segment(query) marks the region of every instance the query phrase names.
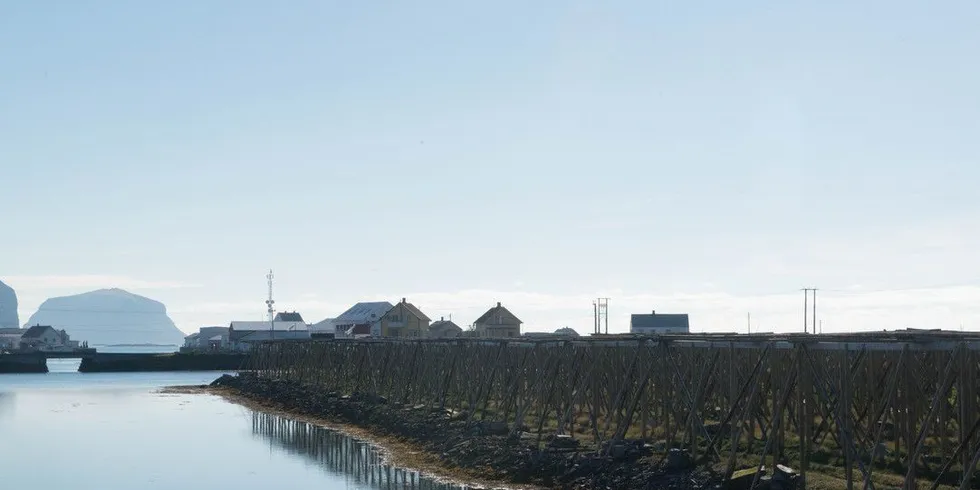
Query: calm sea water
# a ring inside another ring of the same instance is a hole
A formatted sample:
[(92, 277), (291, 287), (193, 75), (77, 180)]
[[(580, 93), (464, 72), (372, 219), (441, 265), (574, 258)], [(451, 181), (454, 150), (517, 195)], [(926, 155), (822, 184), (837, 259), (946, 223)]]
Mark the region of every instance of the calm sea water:
[(0, 375), (0, 489), (79, 490), (180, 489), (184, 490), (259, 489), (371, 489), (408, 488), (443, 490), (466, 488), (437, 482), (418, 474), (383, 465), (375, 449), (344, 435), (277, 416), (254, 412), (211, 395), (163, 394), (156, 391), (163, 386), (206, 384), (222, 373), (187, 373), (77, 374), (78, 360), (49, 360), (50, 374)]

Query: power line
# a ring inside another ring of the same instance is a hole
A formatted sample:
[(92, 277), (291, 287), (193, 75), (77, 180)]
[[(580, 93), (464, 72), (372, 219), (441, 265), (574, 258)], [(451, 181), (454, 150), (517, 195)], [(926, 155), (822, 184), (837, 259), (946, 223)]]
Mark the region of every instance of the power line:
[(603, 319), (605, 324), (605, 333), (608, 334), (608, 304), (609, 298), (598, 298), (593, 302), (594, 310), (594, 333), (598, 334), (602, 333)]

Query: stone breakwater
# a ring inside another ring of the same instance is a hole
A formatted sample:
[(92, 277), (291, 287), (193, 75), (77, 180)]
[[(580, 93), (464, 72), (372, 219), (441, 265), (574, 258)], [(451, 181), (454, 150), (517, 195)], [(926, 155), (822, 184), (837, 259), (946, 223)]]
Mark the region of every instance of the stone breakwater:
[(48, 371), (45, 357), (42, 354), (31, 353), (27, 354), (0, 354), (0, 374), (17, 373), (47, 373)]
[(383, 436), (399, 438), (438, 458), (439, 464), (447, 470), (502, 483), (573, 489), (688, 489), (721, 488), (721, 477), (707, 468), (694, 467), (682, 458), (663, 458), (655, 456), (647, 445), (626, 441), (601, 455), (590, 449), (580, 448), (574, 439), (557, 437), (538, 443), (538, 435), (525, 432), (512, 433), (504, 424), (469, 420), (466, 412), (455, 412), (422, 405), (403, 405), (369, 394), (355, 393), (346, 397), (338, 393), (314, 390), (294, 382), (270, 380), (250, 373), (243, 373), (237, 376), (224, 375), (211, 385), (226, 388), (245, 398), (294, 414), (350, 424)]

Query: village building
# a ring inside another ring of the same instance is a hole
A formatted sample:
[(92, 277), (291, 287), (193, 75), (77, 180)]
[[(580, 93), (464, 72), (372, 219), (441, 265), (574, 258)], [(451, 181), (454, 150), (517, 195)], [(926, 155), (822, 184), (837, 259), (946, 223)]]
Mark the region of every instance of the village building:
[(218, 351), (228, 347), (229, 333), (229, 327), (213, 326), (200, 328), (198, 332), (185, 337), (184, 345), (184, 349), (198, 351)]
[(523, 322), (507, 309), (498, 302), (496, 306), (490, 309), (474, 322), (474, 329), (479, 337), (490, 338), (512, 338), (521, 336), (521, 325)]
[(274, 321), (279, 322), (298, 322), (303, 323), (304, 321), (301, 315), (297, 312), (293, 311), (294, 312), (280, 312), (275, 315)]
[(19, 348), (22, 337), (25, 330), (18, 328), (0, 328), (0, 350), (15, 350)]
[(336, 318), (327, 318), (310, 326), (311, 338), (320, 340), (333, 339), (337, 337), (337, 329), (335, 323)]
[(336, 327), (335, 322), (336, 318), (327, 318), (323, 320), (314, 324), (310, 327), (312, 331), (317, 332), (323, 332), (336, 333)]
[(24, 331), (20, 341), (20, 348), (22, 349), (52, 352), (71, 350), (79, 347), (79, 342), (70, 340), (69, 336), (65, 330), (57, 330), (50, 326), (35, 325)]
[(332, 323), (335, 329), (335, 337), (340, 338), (362, 338), (380, 334), (380, 327), (379, 323), (384, 315), (392, 309), (394, 305), (386, 301), (380, 302), (359, 302), (334, 319)]
[(630, 324), (630, 333), (634, 334), (645, 335), (688, 333), (690, 331), (688, 314), (659, 314), (654, 310), (649, 314), (632, 314)]
[[(271, 340), (283, 340), (310, 339), (310, 327), (301, 318), (296, 316), (285, 316), (286, 320), (260, 321), (232, 321), (229, 326), (227, 343), (223, 348), (238, 351), (246, 351), (251, 349), (252, 345), (260, 339)], [(206, 342), (210, 342), (210, 338), (207, 338)], [(203, 341), (199, 337), (198, 342)]]
[(445, 320), (445, 317), (440, 317), (440, 319), (431, 323), (428, 330), (428, 337), (435, 338), (454, 338), (461, 337), (463, 332), (462, 328), (450, 320)]
[(383, 314), (380, 320), (376, 325), (372, 325), (372, 336), (379, 337), (421, 337), (427, 334), (431, 320), (412, 303), (408, 303), (406, 298), (403, 299)]
[(283, 331), (273, 330), (254, 330), (250, 331), (240, 330), (233, 330), (229, 332), (228, 349), (240, 352), (248, 352), (257, 344), (265, 342), (286, 342), (309, 341), (311, 338), (311, 330), (287, 330)]
[(248, 330), (256, 330), (295, 331), (300, 331), (309, 330), (311, 327), (301, 320), (299, 321), (274, 321), (271, 322), (267, 321), (232, 321), (229, 326), (229, 330), (237, 330), (241, 331)]

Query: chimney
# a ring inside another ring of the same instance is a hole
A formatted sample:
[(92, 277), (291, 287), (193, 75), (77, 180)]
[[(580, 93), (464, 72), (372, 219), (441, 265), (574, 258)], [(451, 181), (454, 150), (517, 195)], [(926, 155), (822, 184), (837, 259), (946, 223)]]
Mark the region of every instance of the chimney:
[(654, 315), (656, 314), (656, 311), (654, 310), (653, 309), (651, 314)]
[(497, 302), (497, 306), (496, 304), (497, 307), (501, 307), (501, 302)]
[(444, 321), (444, 317), (440, 317), (440, 322), (443, 322)]
[(402, 301), (402, 303), (407, 303), (406, 297), (405, 299), (403, 296)]

